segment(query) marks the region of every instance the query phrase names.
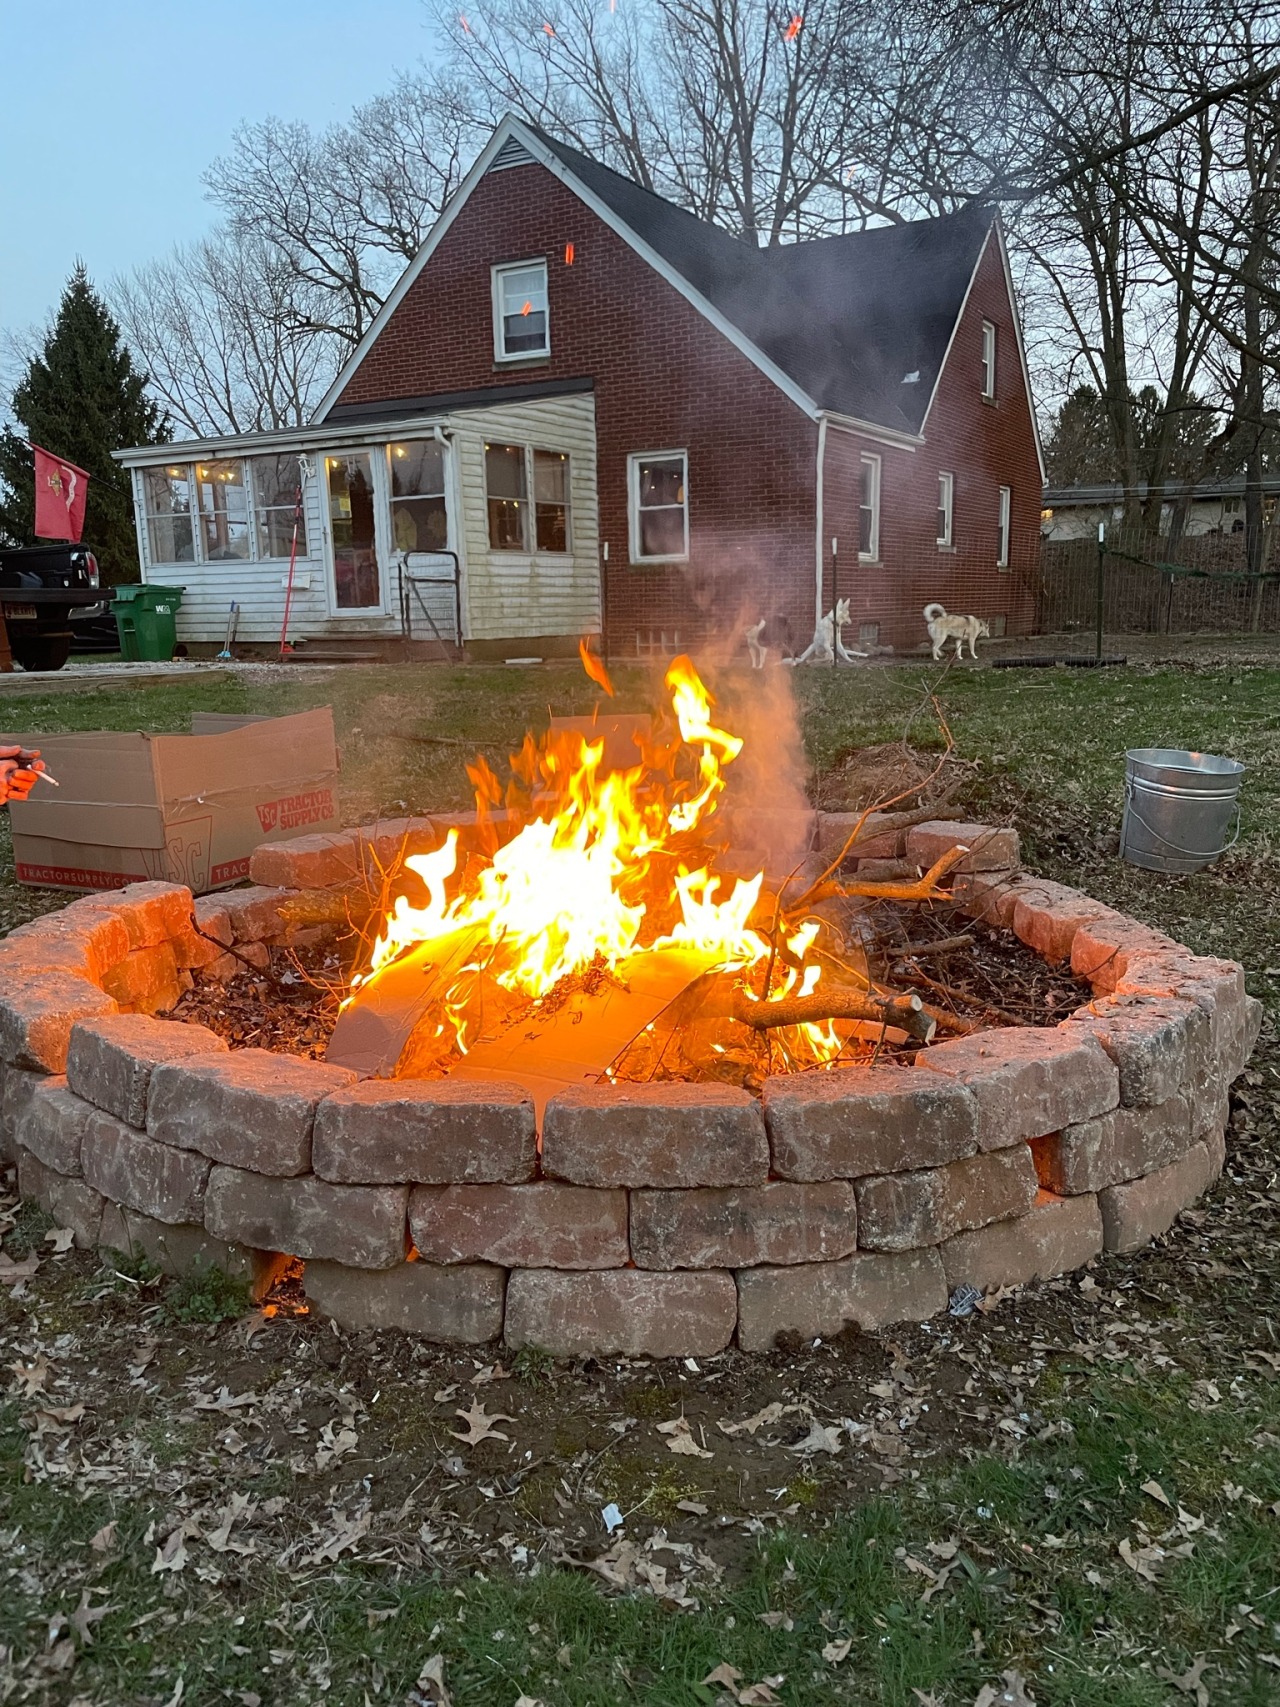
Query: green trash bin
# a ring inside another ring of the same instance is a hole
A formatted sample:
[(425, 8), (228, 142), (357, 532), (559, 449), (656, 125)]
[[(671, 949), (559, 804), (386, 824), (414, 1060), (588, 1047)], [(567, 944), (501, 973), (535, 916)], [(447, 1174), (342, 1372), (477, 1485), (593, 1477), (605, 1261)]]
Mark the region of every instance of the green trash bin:
[(172, 658), (176, 645), (176, 616), (185, 588), (150, 583), (116, 586), (110, 609), (116, 621), (122, 659), (132, 661), (166, 661)]

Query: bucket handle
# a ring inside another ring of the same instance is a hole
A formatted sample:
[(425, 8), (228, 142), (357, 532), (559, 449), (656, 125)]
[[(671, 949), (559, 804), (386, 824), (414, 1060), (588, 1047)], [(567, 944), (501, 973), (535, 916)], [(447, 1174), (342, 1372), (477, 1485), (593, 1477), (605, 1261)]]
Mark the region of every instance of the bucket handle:
[(1143, 818), (1135, 803), (1136, 793), (1132, 778), (1126, 778), (1126, 806), (1139, 825), (1153, 838), (1175, 853), (1184, 857), (1205, 860), (1212, 860), (1231, 850), (1239, 841), (1242, 831), (1241, 807), (1238, 797), (1234, 804), (1235, 834), (1221, 848), (1205, 851), (1189, 849), (1163, 836)]

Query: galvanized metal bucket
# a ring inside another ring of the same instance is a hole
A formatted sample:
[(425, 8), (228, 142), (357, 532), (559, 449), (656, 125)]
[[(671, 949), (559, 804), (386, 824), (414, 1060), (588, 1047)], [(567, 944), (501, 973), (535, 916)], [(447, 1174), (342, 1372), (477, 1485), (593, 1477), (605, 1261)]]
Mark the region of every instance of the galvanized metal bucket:
[[(1200, 870), (1237, 842), (1239, 835), (1239, 790), (1245, 766), (1227, 757), (1175, 749), (1130, 749), (1126, 754), (1125, 802), (1120, 841), (1120, 857), (1137, 866), (1167, 873), (1188, 873)], [(1235, 817), (1234, 834), (1227, 840)]]

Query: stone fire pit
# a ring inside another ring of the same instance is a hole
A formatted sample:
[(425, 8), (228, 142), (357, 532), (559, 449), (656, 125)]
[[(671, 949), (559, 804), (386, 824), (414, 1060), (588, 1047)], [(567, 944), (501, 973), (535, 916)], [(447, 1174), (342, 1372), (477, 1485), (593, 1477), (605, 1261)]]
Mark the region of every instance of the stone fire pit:
[[(950, 845), (982, 843), (984, 871), (958, 869), (956, 895), (967, 914), (1001, 926), (1091, 983), (1094, 998), (1057, 1027), (996, 1029), (921, 1049), (914, 1066), (857, 1066), (769, 1079), (761, 1098), (718, 1084), (595, 1085), (566, 1092), (548, 1104), (539, 1148), (533, 1105), (519, 1084), (366, 1079), (338, 1066), (227, 1045), (206, 1028), (160, 1019), (195, 977), (225, 977), (251, 961), (299, 938), (290, 901), (350, 882), (368, 862), (441, 839), (441, 818), (260, 847), (250, 869), (256, 887), (197, 899), (182, 887), (150, 882), (84, 898), (0, 942), (0, 1155), (17, 1161), (20, 1187), (88, 1247), (140, 1250), (170, 1273), (210, 1264), (263, 1279), (287, 1256), (301, 1259), (311, 1305), (346, 1326), (399, 1327), (436, 1341), (539, 1346), (555, 1354), (710, 1355), (729, 1345), (764, 1351), (782, 1334), (817, 1337), (936, 1315), (956, 1288), (1010, 1285), (1079, 1268), (1103, 1250), (1130, 1251), (1161, 1234), (1221, 1173), (1229, 1087), (1252, 1050), (1261, 1016), (1236, 963), (1203, 957), (1073, 890), (1021, 874), (1013, 832), (949, 823), (922, 824), (875, 854), (928, 864)], [(840, 847), (844, 821), (819, 814), (818, 845)]]

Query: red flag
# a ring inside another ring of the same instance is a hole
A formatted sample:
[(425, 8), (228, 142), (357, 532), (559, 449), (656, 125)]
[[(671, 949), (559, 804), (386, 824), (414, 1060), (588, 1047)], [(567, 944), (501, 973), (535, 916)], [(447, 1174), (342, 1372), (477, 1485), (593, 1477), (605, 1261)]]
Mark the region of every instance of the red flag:
[(34, 534), (39, 538), (79, 542), (82, 535), (89, 475), (82, 469), (33, 445), (35, 468), (35, 515)]

